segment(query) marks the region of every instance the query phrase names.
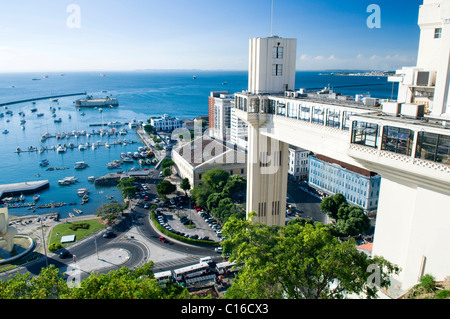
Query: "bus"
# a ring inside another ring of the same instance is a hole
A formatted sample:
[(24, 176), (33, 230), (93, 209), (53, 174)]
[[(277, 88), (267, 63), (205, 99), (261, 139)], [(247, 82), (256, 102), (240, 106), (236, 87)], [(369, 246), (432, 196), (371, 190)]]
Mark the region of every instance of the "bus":
[(242, 268), (241, 266), (236, 264), (236, 262), (224, 261), (226, 262), (218, 263), (216, 265), (216, 272), (221, 275), (224, 274), (237, 271)]
[(208, 263), (204, 262), (200, 262), (200, 263), (173, 270), (173, 277), (176, 281), (180, 281), (187, 278), (191, 278), (195, 277), (200, 276), (209, 272), (209, 267)]
[(164, 271), (156, 273), (154, 273), (154, 276), (158, 283), (161, 284), (166, 284), (164, 283), (171, 280), (173, 275), (171, 271), (170, 270), (168, 271)]

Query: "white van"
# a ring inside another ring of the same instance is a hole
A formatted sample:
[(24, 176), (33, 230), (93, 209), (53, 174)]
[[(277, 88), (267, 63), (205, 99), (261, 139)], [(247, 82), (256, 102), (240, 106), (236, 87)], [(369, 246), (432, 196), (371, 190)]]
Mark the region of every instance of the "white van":
[(213, 262), (212, 258), (208, 256), (209, 257), (204, 257), (200, 258), (199, 262), (201, 263), (204, 262), (209, 264)]

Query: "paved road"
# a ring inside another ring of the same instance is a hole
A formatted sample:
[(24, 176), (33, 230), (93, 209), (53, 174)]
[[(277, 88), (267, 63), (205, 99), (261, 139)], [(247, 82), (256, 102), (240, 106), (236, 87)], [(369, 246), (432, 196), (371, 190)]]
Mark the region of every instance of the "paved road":
[(290, 200), (287, 201), (293, 203), (299, 212), (301, 217), (310, 218), (314, 220), (322, 223), (326, 223), (326, 215), (321, 212), (320, 207), (321, 199), (318, 198), (300, 189), (298, 184), (289, 181), (288, 186), (288, 193)]

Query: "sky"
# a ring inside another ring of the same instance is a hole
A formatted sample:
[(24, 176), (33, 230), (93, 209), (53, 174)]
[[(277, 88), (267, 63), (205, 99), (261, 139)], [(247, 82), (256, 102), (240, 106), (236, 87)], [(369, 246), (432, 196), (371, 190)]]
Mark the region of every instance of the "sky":
[[(420, 0), (273, 0), (273, 21), (271, 12), (272, 0), (69, 0), (0, 0), (0, 72), (45, 72), (98, 70), (103, 71), (122, 71), (152, 69), (248, 70), (249, 38), (274, 36), (297, 39), (297, 70), (328, 70), (332, 69), (393, 70), (416, 64), (420, 32), (417, 22)], [(371, 4), (378, 5), (379, 11), (367, 10)], [(378, 27), (370, 28), (367, 20), (378, 23)]]

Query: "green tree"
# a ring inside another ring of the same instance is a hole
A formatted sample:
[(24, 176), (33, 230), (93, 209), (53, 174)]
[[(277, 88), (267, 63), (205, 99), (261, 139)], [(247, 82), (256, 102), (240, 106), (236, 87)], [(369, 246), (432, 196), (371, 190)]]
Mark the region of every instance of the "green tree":
[(371, 273), (367, 271), (371, 265), (375, 264), (380, 270), (380, 286), (384, 288), (390, 284), (390, 275), (399, 271), (398, 267), (390, 263), (380, 256), (370, 259), (367, 255), (359, 253), (355, 247), (356, 242), (352, 240), (341, 242), (331, 233), (329, 228), (320, 223), (302, 225), (298, 224), (291, 224), (284, 227), (278, 226), (267, 226), (261, 223), (255, 223), (250, 220), (238, 220), (234, 218), (230, 218), (223, 228), (224, 235), (227, 239), (223, 241), (224, 253), (231, 254), (229, 258), (243, 264), (243, 268), (239, 272), (238, 278), (226, 292), (225, 297), (245, 299), (257, 298), (261, 299), (274, 298), (315, 299), (344, 298), (346, 293), (366, 293), (369, 299), (376, 297), (377, 287), (370, 284), (369, 279)]
[(334, 226), (335, 231), (341, 236), (355, 236), (363, 233), (370, 229), (371, 225), (370, 220), (365, 214), (362, 208), (346, 204), (342, 204), (339, 209), (336, 222)]
[(228, 197), (232, 197), (237, 193), (246, 190), (246, 183), (247, 185), (246, 179), (239, 175), (233, 175), (229, 177), (229, 178), (226, 182), (225, 186), (223, 188), (223, 193), (227, 195)]
[(217, 193), (222, 191), (222, 190), (226, 184), (230, 176), (228, 172), (223, 169), (219, 168), (214, 168), (209, 170), (202, 175), (201, 179), (206, 188), (210, 189), (213, 193)]
[(225, 194), (224, 196), (224, 193), (213, 193), (209, 195), (207, 200), (207, 204), (206, 206), (209, 211), (211, 211), (219, 206), (219, 202), (223, 199), (227, 198)]
[(137, 190), (135, 186), (132, 184), (135, 182), (135, 178), (131, 178), (125, 177), (127, 178), (122, 178), (117, 185), (117, 187), (120, 191), (121, 189), (122, 196), (125, 198), (130, 198), (134, 196), (136, 194)]
[(170, 167), (174, 165), (175, 165), (175, 164), (171, 158), (164, 158), (161, 162), (160, 166), (161, 166), (162, 169), (164, 169), (168, 167)]
[(165, 167), (162, 171), (162, 173), (164, 177), (168, 177), (172, 175), (172, 171), (171, 167)]
[(342, 194), (338, 193), (333, 196), (327, 197), (323, 199), (320, 205), (320, 209), (330, 217), (330, 218), (337, 219), (337, 216), (340, 205), (347, 204), (347, 200), (346, 199)]
[(173, 283), (169, 283), (164, 287), (157, 282), (154, 278), (153, 271), (153, 263), (151, 262), (132, 271), (125, 267), (102, 274), (92, 272), (89, 277), (82, 281), (79, 288), (70, 289), (66, 281), (61, 275), (58, 269), (53, 265), (42, 269), (38, 275), (32, 277), (30, 273), (22, 274), (16, 273), (16, 275), (5, 281), (0, 281), (0, 299), (186, 299), (190, 298), (189, 292), (181, 286)]
[(241, 205), (238, 205), (233, 202), (230, 198), (226, 197), (226, 198), (221, 199), (218, 204), (217, 207), (213, 208), (212, 211), (213, 216), (223, 223), (226, 223), (230, 217), (234, 217), (238, 219), (245, 219), (246, 216), (245, 209), (243, 209)]
[(142, 126), (144, 127), (143, 128), (145, 132), (149, 135), (153, 134), (155, 132), (155, 128), (150, 124), (146, 124)]
[(119, 215), (125, 208), (125, 206), (121, 204), (117, 203), (106, 203), (99, 207), (96, 212), (98, 217), (100, 217), (104, 220), (112, 221), (112, 220), (116, 219)]
[(56, 299), (70, 291), (65, 280), (60, 275), (59, 270), (53, 265), (48, 266), (50, 267), (43, 268), (38, 276), (33, 276), (29, 273), (21, 274), (18, 272), (8, 280), (4, 281), (0, 281), (0, 299)]
[(212, 191), (202, 185), (195, 185), (191, 191), (191, 198), (197, 206), (204, 207), (208, 206), (207, 205), (207, 201), (210, 194), (212, 194)]
[(176, 191), (176, 185), (175, 185), (171, 183), (167, 180), (164, 180), (157, 184), (157, 191), (160, 196), (166, 198), (167, 195), (172, 193)]
[(187, 191), (191, 189), (191, 187), (190, 182), (188, 178), (184, 178), (181, 182), (180, 184), (180, 188), (184, 190), (185, 191), (185, 195), (187, 195)]

